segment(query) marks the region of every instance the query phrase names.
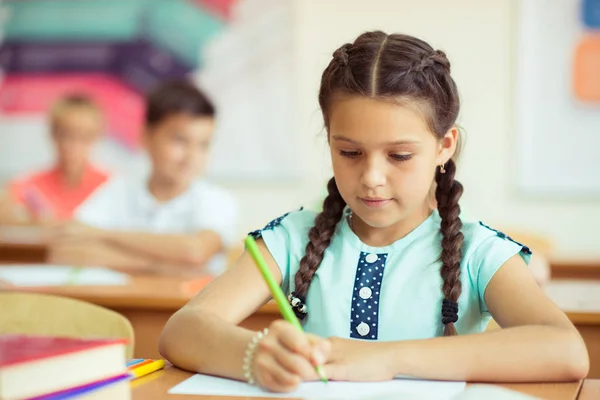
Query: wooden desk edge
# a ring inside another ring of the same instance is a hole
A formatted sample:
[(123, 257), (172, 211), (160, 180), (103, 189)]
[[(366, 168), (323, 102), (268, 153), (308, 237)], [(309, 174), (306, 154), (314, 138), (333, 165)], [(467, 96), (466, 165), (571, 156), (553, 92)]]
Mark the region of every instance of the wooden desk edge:
[[(155, 399), (170, 398), (184, 400), (188, 400), (213, 399), (213, 396), (194, 396), (168, 395), (167, 393), (170, 389), (193, 375), (193, 373), (179, 369), (168, 364), (165, 369), (154, 374), (149, 375), (138, 382), (132, 381), (132, 400), (143, 399)], [(553, 400), (590, 400), (595, 397), (580, 397), (579, 395), (584, 381), (576, 382), (523, 383), (512, 384), (508, 383), (493, 383), (495, 385), (519, 392), (535, 396), (543, 396), (544, 399)], [(600, 387), (596, 382), (600, 382), (592, 380), (590, 384), (585, 383), (585, 390), (581, 393), (586, 393), (595, 394)], [(224, 399), (234, 399), (234, 397), (221, 397)], [(472, 385), (481, 383), (467, 383), (467, 386)]]
[[(132, 297), (126, 294), (105, 296), (92, 293), (82, 293), (78, 291), (76, 294), (56, 290), (52, 287), (45, 288), (41, 287), (26, 287), (6, 286), (0, 288), (3, 291), (11, 291), (41, 293), (47, 293), (74, 298), (104, 307), (116, 309), (130, 309), (152, 311), (166, 311), (175, 312), (188, 303), (190, 299), (184, 296), (177, 298), (166, 298), (158, 301), (154, 298), (144, 297)], [(269, 302), (260, 308), (256, 313), (260, 315), (279, 315), (280, 313), (275, 303)]]
[(550, 263), (551, 273), (552, 279), (570, 279), (593, 280), (600, 280), (600, 260), (552, 260), (551, 258)]
[(571, 322), (576, 325), (600, 325), (600, 312), (583, 312), (565, 311), (566, 314)]
[(580, 389), (578, 400), (595, 400), (600, 399), (600, 379), (586, 379)]

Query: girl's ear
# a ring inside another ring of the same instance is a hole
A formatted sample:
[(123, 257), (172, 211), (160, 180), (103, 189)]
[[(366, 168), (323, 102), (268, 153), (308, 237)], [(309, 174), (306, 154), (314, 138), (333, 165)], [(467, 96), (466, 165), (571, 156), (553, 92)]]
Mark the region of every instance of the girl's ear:
[(440, 145), (437, 157), (436, 158), (436, 164), (439, 165), (444, 164), (453, 157), (457, 149), (459, 138), (460, 133), (457, 127), (453, 126), (444, 136), (440, 141)]

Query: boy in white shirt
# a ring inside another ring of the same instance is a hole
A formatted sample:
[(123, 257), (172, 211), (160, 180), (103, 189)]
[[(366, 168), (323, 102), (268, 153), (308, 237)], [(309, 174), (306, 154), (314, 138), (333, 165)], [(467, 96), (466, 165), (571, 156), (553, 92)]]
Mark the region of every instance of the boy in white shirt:
[(179, 81), (164, 84), (151, 93), (147, 99), (146, 129), (144, 143), (152, 164), (151, 173), (147, 179), (118, 177), (112, 179), (91, 196), (75, 213), (76, 221), (59, 227), (59, 241), (52, 247), (51, 258), (54, 262), (113, 265), (147, 268), (168, 265), (190, 266), (209, 265), (210, 272), (220, 272), (224, 266), (223, 251), (238, 240), (238, 207), (234, 198), (223, 189), (197, 177), (204, 169), (213, 132), (215, 111), (210, 101), (192, 84)]

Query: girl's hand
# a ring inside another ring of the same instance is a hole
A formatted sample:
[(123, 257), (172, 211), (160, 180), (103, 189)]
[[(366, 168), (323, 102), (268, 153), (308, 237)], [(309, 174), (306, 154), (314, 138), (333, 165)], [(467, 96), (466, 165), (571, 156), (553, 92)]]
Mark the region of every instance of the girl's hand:
[(344, 339), (336, 337), (331, 337), (328, 340), (331, 345), (331, 352), (324, 369), (329, 379), (339, 381), (385, 381), (393, 379), (395, 375), (392, 355), (394, 352), (390, 350), (385, 342), (372, 342), (361, 340)]
[(295, 390), (302, 381), (315, 380), (319, 379), (314, 368), (318, 365), (323, 365), (329, 357), (330, 346), (328, 341), (319, 337), (301, 332), (291, 324), (283, 320), (277, 320), (270, 325), (268, 334), (260, 342), (253, 359), (253, 372), (254, 378), (259, 385), (274, 392), (289, 392)]

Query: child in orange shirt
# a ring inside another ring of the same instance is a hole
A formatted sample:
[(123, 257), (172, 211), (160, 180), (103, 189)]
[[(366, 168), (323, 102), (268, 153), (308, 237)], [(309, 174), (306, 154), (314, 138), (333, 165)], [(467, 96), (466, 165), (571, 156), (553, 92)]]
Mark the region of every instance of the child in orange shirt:
[(103, 124), (101, 109), (86, 95), (73, 94), (61, 98), (50, 110), (49, 117), (51, 136), (56, 153), (56, 161), (52, 168), (20, 177), (11, 182), (0, 199), (0, 223), (34, 223), (70, 219), (75, 209), (97, 188), (107, 180), (108, 175), (91, 164), (89, 160), (89, 153), (100, 135)]

